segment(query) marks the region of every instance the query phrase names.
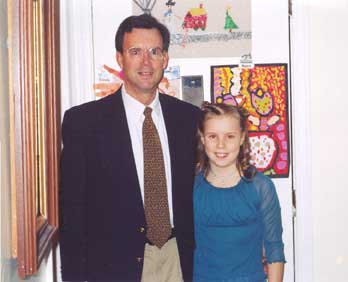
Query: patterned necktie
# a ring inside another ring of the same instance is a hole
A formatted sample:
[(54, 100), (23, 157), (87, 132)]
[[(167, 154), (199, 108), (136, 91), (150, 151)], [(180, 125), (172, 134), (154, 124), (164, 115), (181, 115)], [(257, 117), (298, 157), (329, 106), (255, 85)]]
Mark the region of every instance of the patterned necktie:
[(171, 234), (171, 229), (168, 204), (167, 189), (165, 171), (162, 149), (159, 136), (151, 116), (152, 108), (146, 107), (144, 111), (145, 118), (143, 125), (143, 140), (144, 162), (144, 197), (145, 213), (147, 224), (147, 238), (155, 245), (160, 248), (166, 243)]

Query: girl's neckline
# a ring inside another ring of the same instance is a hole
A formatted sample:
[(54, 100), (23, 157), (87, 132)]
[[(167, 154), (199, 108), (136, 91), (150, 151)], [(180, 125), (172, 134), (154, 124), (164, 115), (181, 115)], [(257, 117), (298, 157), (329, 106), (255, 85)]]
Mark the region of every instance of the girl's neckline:
[(234, 190), (239, 187), (242, 182), (244, 178), (242, 177), (240, 177), (236, 184), (231, 186), (224, 187), (220, 187), (213, 184), (207, 180), (205, 176), (203, 170), (201, 173), (203, 179), (208, 185), (217, 190)]

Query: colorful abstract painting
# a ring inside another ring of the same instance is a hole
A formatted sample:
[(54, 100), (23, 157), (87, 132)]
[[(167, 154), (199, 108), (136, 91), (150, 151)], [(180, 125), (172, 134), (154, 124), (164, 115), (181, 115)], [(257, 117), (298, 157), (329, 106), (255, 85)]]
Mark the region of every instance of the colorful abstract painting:
[(229, 104), (241, 106), (248, 110), (249, 132), (251, 147), (252, 162), (258, 170), (272, 177), (288, 177), (289, 173), (289, 137), (288, 112), (287, 64), (262, 64), (250, 69), (242, 69), (236, 65), (224, 66), (212, 66), (211, 69), (211, 101), (213, 102)]
[(137, 15), (142, 13), (146, 13), (150, 14), (167, 26), (171, 34), (171, 39), (169, 52), (170, 58), (223, 57), (238, 57), (251, 52), (251, 0), (210, 0), (192, 1), (170, 0), (161, 1), (151, 0), (133, 0), (133, 14)]

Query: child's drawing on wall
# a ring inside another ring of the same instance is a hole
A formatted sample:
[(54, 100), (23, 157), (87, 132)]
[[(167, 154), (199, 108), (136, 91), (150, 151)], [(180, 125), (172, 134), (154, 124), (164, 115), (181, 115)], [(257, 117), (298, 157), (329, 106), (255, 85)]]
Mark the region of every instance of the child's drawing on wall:
[[(115, 92), (122, 86), (123, 82), (123, 71), (121, 70), (119, 71), (104, 64), (104, 65), (99, 68), (98, 73), (98, 82), (93, 85), (94, 90), (95, 94), (98, 99), (109, 95)], [(164, 72), (164, 75), (160, 83), (158, 88), (159, 92), (167, 95), (174, 96), (180, 99), (180, 91), (179, 87), (180, 83), (180, 71), (179, 66), (168, 67)]]
[(212, 75), (211, 79), (212, 85), (212, 102), (231, 104), (243, 107), (249, 112), (249, 123), (248, 127), (252, 161), (258, 170), (272, 177), (288, 177), (289, 173), (289, 143), (287, 93), (287, 64), (260, 64), (251, 69), (241, 68), (236, 65), (216, 66), (212, 66)]
[(147, 14), (151, 14), (152, 11), (155, 4), (156, 4), (156, 0), (140, 0), (142, 1), (137, 0), (133, 0), (133, 4), (134, 3), (141, 9), (143, 13)]
[(195, 1), (173, 0), (156, 1), (140, 0), (133, 0), (132, 11), (134, 15), (148, 12), (166, 25), (170, 32), (170, 43), (169, 54), (172, 59), (177, 58), (218, 57), (237, 57), (251, 53), (251, 0), (203, 0)]
[(203, 4), (200, 4), (198, 8), (191, 8), (187, 13), (184, 19), (182, 26), (185, 29), (192, 29), (196, 31), (200, 28), (203, 32), (206, 28), (207, 22), (207, 12), (203, 6)]
[(229, 5), (226, 10), (225, 20), (225, 24), (224, 29), (230, 31), (228, 32), (232, 32), (233, 29), (238, 29), (238, 27), (236, 23), (234, 22), (230, 14), (231, 7)]
[(167, 10), (165, 12), (163, 16), (163, 22), (167, 27), (169, 30), (171, 34), (175, 32), (175, 27), (178, 23), (178, 21), (181, 21), (181, 17), (175, 14), (173, 8), (176, 4), (176, 2), (172, 0), (168, 0), (165, 4), (167, 6)]
[(97, 98), (101, 98), (113, 93), (118, 90), (121, 86), (123, 82), (123, 73), (122, 71), (118, 71), (104, 64), (100, 67), (99, 68), (97, 72), (98, 78), (98, 82), (93, 85), (94, 91)]

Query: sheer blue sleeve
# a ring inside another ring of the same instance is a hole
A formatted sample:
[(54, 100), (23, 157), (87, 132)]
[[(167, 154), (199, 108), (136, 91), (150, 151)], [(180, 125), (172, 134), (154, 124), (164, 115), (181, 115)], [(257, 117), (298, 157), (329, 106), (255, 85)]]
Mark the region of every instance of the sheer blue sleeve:
[(265, 255), (268, 263), (279, 262), (285, 262), (284, 249), (284, 245), (282, 239), (282, 231), (281, 210), (278, 198), (274, 184), (271, 179), (261, 173), (257, 173), (253, 180), (255, 184), (256, 188), (261, 200), (261, 204), (260, 207), (262, 219), (264, 236), (264, 243)]

